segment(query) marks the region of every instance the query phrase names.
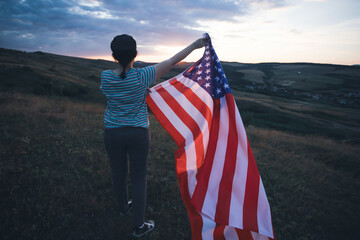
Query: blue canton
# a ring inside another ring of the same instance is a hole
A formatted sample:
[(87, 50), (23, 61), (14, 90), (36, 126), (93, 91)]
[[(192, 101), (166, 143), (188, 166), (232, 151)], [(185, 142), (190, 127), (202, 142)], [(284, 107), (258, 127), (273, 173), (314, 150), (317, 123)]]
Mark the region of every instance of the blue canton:
[(211, 44), (211, 40), (209, 40), (209, 44), (205, 47), (205, 51), (203, 57), (199, 61), (195, 63), (184, 72), (183, 75), (188, 78), (196, 82), (204, 89), (214, 98), (219, 98), (223, 97), (227, 93), (231, 93), (229, 85), (220, 61), (217, 56), (213, 47)]

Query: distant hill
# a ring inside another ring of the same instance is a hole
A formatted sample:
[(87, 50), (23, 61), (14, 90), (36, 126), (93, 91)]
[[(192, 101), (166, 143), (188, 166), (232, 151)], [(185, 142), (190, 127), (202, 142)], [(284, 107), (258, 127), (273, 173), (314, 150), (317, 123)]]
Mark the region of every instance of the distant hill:
[[(330, 99), (332, 103), (348, 104), (359, 104), (360, 90), (360, 67), (354, 66), (337, 65), (306, 63), (267, 63), (251, 64), (231, 62), (221, 62), (232, 89), (250, 92), (262, 93), (270, 95), (284, 96), (297, 99), (307, 98), (318, 99)], [(65, 56), (40, 52), (25, 52), (0, 48), (0, 57), (1, 89), (15, 90), (40, 94), (52, 94), (81, 97), (87, 95), (98, 95), (98, 88), (100, 81), (100, 74), (103, 69), (116, 69), (116, 63), (104, 60), (96, 60)], [(183, 71), (191, 63), (181, 63), (171, 70), (163, 79), (167, 79)], [(141, 67), (153, 64), (154, 63), (135, 62), (135, 67)]]
[(305, 63), (270, 63), (250, 64), (228, 63), (223, 63), (223, 66), (230, 83), (230, 86), (234, 89), (251, 92), (264, 93), (269, 95), (282, 96), (294, 99), (311, 99), (330, 102), (334, 104), (359, 106), (360, 102), (360, 67), (352, 66), (323, 64)]
[[(356, 142), (360, 141), (360, 67), (353, 66), (307, 63), (266, 63), (252, 64), (232, 62), (221, 62), (245, 124), (293, 132), (303, 134), (314, 134), (330, 136), (347, 141)], [(39, 52), (27, 52), (5, 49), (0, 49), (0, 92), (17, 92), (29, 94), (66, 97), (77, 100), (105, 103), (105, 99), (99, 90), (100, 82), (100, 74), (102, 70), (116, 68), (116, 63), (111, 61), (86, 59)], [(162, 80), (175, 76), (188, 67), (191, 63), (181, 63), (174, 67)], [(135, 67), (141, 67), (154, 63), (135, 62)]]
[(88, 100), (100, 101), (102, 97), (98, 90), (101, 70), (113, 68), (115, 63), (103, 60), (94, 60), (72, 57), (58, 55), (41, 52), (33, 52), (31, 53), (5, 49), (0, 49), (0, 70), (1, 78), (0, 89), (3, 91), (17, 91), (25, 93), (32, 93), (40, 95), (52, 95), (65, 96)]

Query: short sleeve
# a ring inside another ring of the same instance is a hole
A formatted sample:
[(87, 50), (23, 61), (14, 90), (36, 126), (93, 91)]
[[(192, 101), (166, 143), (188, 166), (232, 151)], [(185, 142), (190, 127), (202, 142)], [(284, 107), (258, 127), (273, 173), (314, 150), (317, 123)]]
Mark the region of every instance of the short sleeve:
[(99, 87), (102, 92), (104, 89), (103, 83), (105, 71), (104, 71), (102, 72), (101, 73), (101, 80), (100, 87)]
[(101, 72), (101, 78), (100, 89), (105, 95), (106, 93), (109, 89), (109, 85), (107, 80), (109, 77), (110, 71), (108, 70), (104, 70), (106, 71)]
[(151, 66), (145, 67), (140, 69), (140, 75), (143, 82), (145, 83), (146, 87), (148, 87), (155, 82), (155, 68), (152, 64)]

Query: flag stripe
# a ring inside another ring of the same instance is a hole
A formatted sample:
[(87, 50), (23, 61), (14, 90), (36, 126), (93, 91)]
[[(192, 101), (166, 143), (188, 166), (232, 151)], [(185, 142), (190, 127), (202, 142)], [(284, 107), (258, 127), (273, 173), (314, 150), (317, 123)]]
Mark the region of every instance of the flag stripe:
[[(157, 90), (152, 93), (152, 98), (156, 104), (162, 106), (162, 111), (165, 116), (176, 128), (183, 137), (175, 139), (179, 144), (180, 147), (184, 149), (186, 156), (195, 156), (196, 158), (196, 153), (195, 144), (189, 144), (193, 142), (193, 138), (191, 130), (188, 128), (171, 108), (158, 92)], [(196, 175), (197, 171), (196, 164), (196, 160), (194, 161), (186, 161), (186, 168), (188, 180), (188, 185), (190, 196), (192, 196), (196, 186)], [(159, 86), (157, 87), (160, 89), (163, 87)]]
[(219, 191), (218, 196), (218, 200), (216, 208), (215, 222), (227, 225), (229, 224), (229, 216), (230, 204), (232, 189), (233, 179), (235, 171), (236, 163), (237, 151), (238, 139), (237, 132), (237, 128), (235, 120), (235, 103), (233, 98), (231, 94), (225, 94), (226, 102), (228, 107), (229, 123), (229, 131), (226, 149), (226, 153), (222, 176), (220, 183)]
[(236, 232), (239, 240), (253, 240), (253, 238), (250, 232), (251, 231), (247, 231), (240, 229), (236, 228)]
[(216, 226), (214, 230), (213, 237), (216, 240), (226, 240), (226, 239), (224, 235), (225, 225), (216, 224)]
[(222, 177), (223, 170), (225, 160), (226, 150), (225, 146), (229, 143), (227, 143), (228, 138), (229, 128), (228, 121), (229, 123), (228, 109), (225, 98), (220, 98), (220, 109), (219, 130), (216, 149), (212, 169), (210, 173), (208, 188), (207, 192), (205, 196), (203, 207), (201, 211), (212, 219), (214, 220), (215, 218), (217, 202), (218, 202), (219, 184)]
[(216, 225), (216, 223), (211, 219), (203, 214), (201, 214), (203, 223), (202, 234), (202, 239), (207, 240), (215, 239), (213, 237), (213, 236)]
[(179, 172), (179, 168), (182, 169), (186, 169), (186, 153), (183, 148), (179, 148), (175, 153), (176, 164), (178, 183), (179, 181), (179, 186), (182, 198), (187, 210), (190, 222), (192, 233), (192, 239), (197, 239), (201, 240), (202, 238), (203, 221), (202, 217), (191, 204), (191, 200), (188, 185), (188, 178), (187, 171), (182, 171), (180, 175)]
[(179, 148), (175, 151), (176, 171), (182, 197), (188, 212), (192, 233), (192, 239), (201, 240), (219, 239), (264, 240), (275, 239), (272, 228), (270, 208), (263, 185), (246, 134), (236, 103), (231, 93), (227, 80), (220, 62), (211, 44), (205, 47), (203, 58), (179, 75), (152, 88), (147, 101), (149, 106), (159, 121), (174, 139)]
[(175, 141), (178, 147), (182, 147), (181, 143), (186, 141), (184, 140), (182, 136), (177, 130), (171, 123), (169, 120), (163, 113), (155, 103), (153, 99), (154, 98), (148, 97), (146, 100), (148, 105), (151, 109), (152, 112), (159, 122), (165, 129)]
[(272, 226), (268, 224), (269, 220), (271, 223), (271, 217), (270, 206), (268, 200), (267, 201), (265, 190), (260, 176), (259, 198), (258, 201), (258, 207), (257, 211), (258, 215), (258, 223), (259, 233), (269, 236), (273, 238), (273, 231)]
[(203, 136), (201, 131), (197, 123), (184, 109), (174, 98), (170, 93), (163, 88), (159, 88), (157, 91), (163, 98), (169, 106), (188, 128), (191, 131), (192, 135), (194, 144), (195, 142), (196, 160), (196, 168), (197, 170), (201, 166), (204, 159), (204, 151)]
[[(148, 105), (157, 119), (160, 123), (175, 141), (177, 145), (180, 148), (176, 151), (180, 153), (180, 150), (184, 151), (184, 149), (182, 145), (181, 147), (181, 143), (185, 142), (185, 140), (182, 136), (177, 130), (171, 123), (169, 120), (158, 107), (155, 103), (152, 97), (148, 97), (146, 100)], [(185, 160), (185, 165), (183, 164), (182, 164), (184, 161), (177, 161), (176, 168), (177, 174), (181, 174), (185, 172), (186, 174), (186, 160)]]
[(186, 98), (195, 106), (204, 117), (206, 120), (208, 124), (209, 130), (211, 126), (211, 118), (212, 116), (210, 108), (205, 104), (204, 103), (202, 99), (195, 94), (194, 95), (194, 91), (186, 86), (180, 82), (176, 80), (177, 81), (173, 81), (169, 82), (180, 92), (183, 93)]
[[(193, 89), (199, 93), (199, 89), (204, 90), (196, 84), (193, 84), (191, 87), (194, 89), (189, 88), (185, 85), (175, 79), (169, 82), (172, 84), (167, 88), (170, 95), (172, 95), (176, 100), (184, 109), (187, 113), (191, 113), (191, 116), (196, 122), (200, 129), (202, 133), (202, 139), (203, 137), (202, 143), (204, 147), (204, 151), (207, 148), (209, 140), (209, 131), (211, 123), (211, 119), (212, 115), (207, 102), (213, 102), (208, 100), (210, 99), (205, 98), (201, 99), (197, 96), (193, 90)], [(194, 97), (186, 97), (184, 93), (178, 90), (184, 91), (187, 93), (192, 95)], [(204, 159), (204, 152), (202, 152), (201, 158)], [(198, 168), (202, 165), (199, 163)], [(181, 88), (177, 87), (181, 86)]]
[(244, 126), (243, 126), (239, 111), (238, 112), (237, 107), (235, 104), (236, 112), (236, 117), (238, 137), (239, 137), (237, 155), (237, 163), (235, 169), (231, 199), (229, 222), (229, 225), (237, 228), (242, 229), (243, 227), (243, 208), (246, 184), (248, 163), (247, 159), (248, 155), (248, 150), (246, 134)]
[(256, 240), (269, 240), (269, 239), (268, 237), (263, 235), (256, 232), (251, 231), (250, 233), (251, 233), (253, 239)]
[(147, 103), (150, 108), (159, 122), (176, 142), (179, 148), (175, 153), (176, 163), (176, 170), (180, 189), (183, 200), (188, 211), (192, 232), (192, 239), (201, 239), (202, 222), (202, 218), (200, 215), (191, 204), (190, 200), (190, 196), (188, 186), (188, 178), (186, 168), (186, 154), (184, 148), (180, 144), (185, 142), (185, 139), (183, 137), (171, 123), (169, 120), (158, 107), (155, 103), (151, 96), (147, 98)]
[[(224, 236), (226, 240), (238, 240), (238, 238), (236, 230), (234, 227), (226, 226), (225, 227), (224, 232)], [(240, 240), (242, 240), (241, 238)]]
[(248, 171), (247, 175), (245, 195), (243, 212), (244, 214), (243, 219), (244, 229), (258, 232), (257, 215), (258, 198), (259, 190), (259, 185), (260, 177), (256, 165), (250, 146), (248, 141)]
[(192, 199), (192, 202), (197, 209), (202, 209), (205, 197), (208, 187), (211, 170), (213, 165), (214, 157), (216, 150), (218, 136), (219, 132), (220, 112), (220, 100), (215, 98), (214, 102), (213, 117), (210, 132), (210, 137), (204, 163), (202, 167), (198, 173), (198, 184), (204, 187), (198, 188), (197, 187)]

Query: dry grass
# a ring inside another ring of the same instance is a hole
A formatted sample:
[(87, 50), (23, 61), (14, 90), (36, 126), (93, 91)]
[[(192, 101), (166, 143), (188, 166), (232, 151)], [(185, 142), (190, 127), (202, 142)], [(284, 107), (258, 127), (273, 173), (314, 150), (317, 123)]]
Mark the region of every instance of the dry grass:
[[(129, 219), (122, 219), (117, 215), (115, 201), (112, 194), (108, 163), (103, 145), (103, 117), (104, 105), (70, 100), (65, 98), (40, 96), (21, 94), (2, 93), (0, 97), (0, 122), (1, 126), (0, 165), (1, 226), (0, 233), (3, 239), (129, 239)], [(295, 135), (279, 131), (256, 128), (251, 126), (246, 129), (271, 206), (274, 229), (278, 239), (353, 239), (357, 234), (356, 230), (359, 222), (359, 166), (358, 157), (360, 153), (358, 145), (351, 145), (320, 137)], [(152, 143), (148, 167), (148, 203), (147, 214), (157, 222), (157, 228), (148, 239), (190, 239), (190, 231), (187, 215), (178, 190), (173, 153), (175, 144), (154, 118), (150, 114)]]
[(273, 214), (274, 227), (279, 239), (351, 239), (355, 234), (354, 229), (358, 228), (360, 209), (357, 204), (360, 199), (360, 194), (358, 190), (360, 186), (359, 175), (360, 168), (358, 158), (360, 154), (360, 147), (337, 142), (328, 138), (309, 136), (299, 136), (272, 130), (265, 130), (257, 128), (248, 128), (248, 135), (271, 205)]
[[(113, 62), (82, 59), (37, 52), (31, 53), (0, 49), (1, 92), (0, 90), (0, 233), (1, 239), (130, 239), (129, 218), (121, 219), (117, 214), (115, 201), (112, 193), (108, 162), (103, 143), (103, 126), (104, 98), (99, 90), (100, 72), (104, 69), (111, 69), (116, 66)], [(295, 81), (309, 89), (322, 85), (330, 95), (338, 95), (340, 87), (344, 92), (358, 88), (359, 69), (354, 67), (307, 64), (251, 64), (223, 63), (240, 110), (246, 118), (248, 136), (271, 205), (274, 229), (278, 239), (320, 240), (343, 239), (356, 239), (360, 213), (359, 206), (359, 135), (351, 129), (332, 127), (333, 122), (358, 127), (359, 112), (357, 103), (348, 109), (324, 102), (290, 100), (291, 96), (271, 96), (270, 91), (262, 94), (244, 93), (235, 89), (241, 90), (246, 81), (237, 70), (245, 71), (246, 77), (269, 81)], [(156, 229), (147, 239), (190, 239), (190, 230), (186, 210), (181, 199), (175, 172), (174, 154), (175, 144), (154, 117), (150, 115), (151, 150), (148, 163), (148, 199), (147, 214), (156, 221)], [(182, 72), (187, 64), (176, 66), (167, 78)], [(328, 86), (327, 79), (337, 84), (340, 78), (344, 84)], [(305, 77), (309, 79), (320, 77), (318, 82), (302, 81)], [(302, 71), (301, 77), (292, 75), (293, 71)], [(340, 139), (350, 140), (353, 144), (340, 143)], [(263, 129), (258, 126), (281, 130)], [(332, 139), (318, 136), (332, 136)]]

